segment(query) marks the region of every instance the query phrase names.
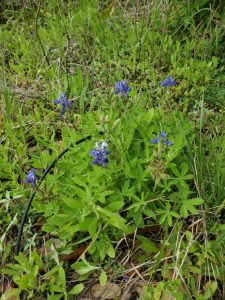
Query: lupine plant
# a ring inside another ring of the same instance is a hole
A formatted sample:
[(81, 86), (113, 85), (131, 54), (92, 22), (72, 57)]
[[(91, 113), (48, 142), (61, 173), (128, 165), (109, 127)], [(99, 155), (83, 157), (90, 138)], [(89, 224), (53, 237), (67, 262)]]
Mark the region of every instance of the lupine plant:
[(71, 109), (72, 107), (72, 102), (68, 100), (67, 95), (66, 97), (66, 93), (65, 95), (64, 93), (60, 95), (58, 99), (53, 102), (56, 104), (60, 104), (62, 106), (60, 114), (62, 117), (65, 114), (66, 110), (66, 108)]
[(126, 81), (125, 80), (121, 80), (123, 81), (120, 81), (116, 83), (115, 82), (115, 87), (116, 89), (114, 93), (117, 94), (121, 93), (124, 96), (128, 96), (128, 92), (132, 91), (130, 90), (132, 89), (128, 86)]
[(100, 144), (96, 142), (94, 149), (91, 152), (90, 150), (90, 155), (95, 159), (91, 162), (94, 164), (98, 164), (103, 166), (104, 167), (105, 167), (109, 160), (108, 161), (108, 156), (110, 153), (111, 152), (107, 150), (108, 146), (108, 145), (105, 141), (101, 143)]
[(159, 84), (163, 87), (168, 86), (173, 86), (177, 85), (176, 81), (174, 80), (172, 76), (169, 76)]
[[(201, 14), (198, 3), (186, 5), (186, 1), (153, 1), (149, 7), (148, 1), (140, 1), (138, 8), (135, 1), (73, 1), (51, 1), (43, 0), (35, 6), (28, 2), (5, 1), (0, 16), (1, 69), (0, 138), (0, 270), (2, 299), (47, 299), (51, 300), (94, 299), (167, 299), (190, 300), (224, 299), (224, 200), (225, 196), (224, 149), (224, 117), (224, 30), (222, 22), (216, 22), (218, 6), (211, 5), (208, 11), (210, 22), (205, 29), (195, 21)], [(53, 95), (60, 90), (65, 91), (53, 102)]]
[(34, 168), (30, 170), (26, 176), (26, 180), (24, 182), (25, 184), (30, 183), (34, 188), (36, 185), (36, 179), (37, 181), (36, 172), (37, 170)]

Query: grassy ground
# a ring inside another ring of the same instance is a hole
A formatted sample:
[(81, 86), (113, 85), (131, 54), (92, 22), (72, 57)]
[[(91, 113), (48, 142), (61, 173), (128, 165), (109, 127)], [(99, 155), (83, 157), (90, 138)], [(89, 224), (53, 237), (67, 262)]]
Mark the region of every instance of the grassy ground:
[[(179, 299), (224, 299), (225, 225), (225, 166), (224, 162), (225, 148), (224, 121), (225, 101), (224, 42), (224, 1), (177, 1), (173, 0), (157, 1), (69, 1), (45, 0), (41, 1), (3, 1), (0, 10), (1, 29), (0, 34), (1, 55), (0, 104), (0, 250), (1, 259), (0, 280), (1, 299)], [(108, 143), (108, 160), (105, 167), (100, 164), (93, 165), (90, 153), (97, 142), (100, 146), (103, 141)], [(24, 228), (19, 255), (15, 255), (16, 240), (22, 216), (31, 191), (36, 191)], [(38, 183), (45, 169), (66, 146), (70, 149), (57, 163), (40, 185)], [(125, 96), (121, 93), (115, 94), (115, 83), (125, 80), (131, 90)], [(62, 107), (54, 102), (64, 92), (69, 99), (68, 106), (60, 115)], [(24, 183), (31, 168), (36, 168), (36, 181)], [(172, 76), (176, 83), (173, 87), (160, 85), (168, 76)], [(77, 146), (76, 141), (90, 135), (92, 137)]]

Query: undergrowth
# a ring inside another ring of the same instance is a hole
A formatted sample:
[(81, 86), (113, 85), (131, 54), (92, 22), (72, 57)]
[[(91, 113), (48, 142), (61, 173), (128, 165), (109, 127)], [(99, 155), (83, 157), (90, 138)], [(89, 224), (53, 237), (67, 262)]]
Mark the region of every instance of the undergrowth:
[[(197, 299), (224, 299), (225, 195), (224, 78), (224, 1), (87, 1), (46, 1), (3, 1), (0, 11), (1, 78), (0, 127), (0, 209), (1, 299)], [(19, 255), (15, 255), (16, 239), (26, 202), (32, 190), (37, 192), (26, 221)], [(59, 160), (39, 187), (38, 182), (47, 166), (67, 146), (70, 150)], [(77, 146), (76, 141), (90, 135), (92, 137)]]

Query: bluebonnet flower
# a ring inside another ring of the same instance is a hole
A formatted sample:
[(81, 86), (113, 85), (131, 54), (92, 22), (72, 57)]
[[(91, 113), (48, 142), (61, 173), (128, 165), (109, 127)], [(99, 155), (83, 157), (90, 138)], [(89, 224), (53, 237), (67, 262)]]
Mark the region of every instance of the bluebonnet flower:
[(116, 94), (121, 93), (125, 96), (129, 96), (128, 95), (127, 93), (131, 91), (131, 90), (130, 86), (129, 88), (125, 80), (123, 80), (121, 81), (116, 83), (115, 86), (116, 89), (114, 93)]
[(163, 143), (165, 144), (163, 145), (171, 146), (175, 143), (169, 141), (168, 138), (166, 138)]
[(157, 134), (155, 139), (151, 139), (150, 142), (153, 144), (159, 143), (160, 141), (160, 137), (162, 138), (163, 142), (164, 145), (168, 146), (172, 146), (174, 143), (169, 141), (167, 137), (167, 135), (165, 131), (162, 131), (159, 138), (159, 134), (158, 136)]
[(31, 184), (34, 188), (36, 185), (36, 179), (37, 181), (36, 174), (36, 169), (34, 168), (32, 169), (31, 169), (28, 173), (26, 177), (26, 180), (24, 182), (25, 184), (30, 183), (31, 183)]
[(67, 95), (63, 93), (63, 95), (62, 93), (58, 99), (53, 102), (56, 104), (61, 104), (62, 106), (62, 108), (60, 114), (61, 116), (64, 115), (66, 108), (71, 109), (72, 107), (72, 102), (68, 100), (67, 96), (65, 96)]
[(166, 138), (167, 135), (165, 131), (162, 131), (160, 135), (161, 137)]
[(108, 159), (107, 155), (110, 154), (110, 151), (107, 150), (108, 144), (106, 142), (102, 142), (101, 144), (96, 143), (96, 144), (93, 150), (91, 152), (90, 150), (90, 155), (95, 159), (91, 162), (94, 164), (98, 164), (104, 166), (102, 167), (106, 167), (107, 162), (108, 164)]
[(171, 77), (173, 76), (170, 76), (165, 79), (165, 80), (160, 83), (160, 84), (162, 87), (167, 86), (173, 86), (177, 84), (176, 81)]
[(155, 139), (151, 139), (150, 141), (152, 144), (156, 144), (156, 143), (160, 142), (160, 139), (158, 135), (157, 134)]

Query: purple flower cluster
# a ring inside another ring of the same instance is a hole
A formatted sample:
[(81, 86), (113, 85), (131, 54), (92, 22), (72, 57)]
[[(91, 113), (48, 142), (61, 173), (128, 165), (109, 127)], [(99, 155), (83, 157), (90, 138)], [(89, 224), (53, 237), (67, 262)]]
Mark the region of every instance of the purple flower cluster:
[(61, 104), (62, 106), (62, 108), (60, 114), (62, 117), (65, 114), (66, 108), (71, 109), (72, 107), (72, 102), (68, 100), (67, 96), (65, 96), (67, 95), (63, 93), (63, 95), (62, 93), (58, 99), (53, 102), (56, 104)]
[(115, 82), (115, 87), (116, 89), (114, 93), (116, 94), (121, 93), (125, 96), (129, 96), (128, 95), (127, 93), (131, 91), (131, 89), (127, 84), (125, 80), (121, 80), (123, 81), (120, 81), (116, 83)]
[(168, 146), (172, 146), (174, 143), (169, 141), (167, 135), (165, 131), (162, 131), (159, 137), (159, 134), (158, 136), (157, 134), (155, 139), (151, 139), (150, 142), (153, 144), (159, 143), (160, 141), (160, 137), (162, 138), (163, 142), (164, 145)]
[(163, 81), (159, 84), (163, 87), (168, 86), (173, 86), (177, 85), (176, 81), (171, 77), (173, 76), (170, 76), (168, 77)]
[(31, 183), (31, 184), (34, 188), (36, 185), (36, 179), (37, 181), (36, 174), (36, 169), (34, 168), (32, 169), (31, 169), (28, 173), (26, 177), (26, 180), (24, 182), (25, 184), (30, 183)]
[(107, 162), (108, 164), (108, 159), (107, 155), (110, 154), (110, 151), (107, 150), (108, 146), (109, 145), (105, 142), (100, 143), (102, 144), (97, 143), (92, 151), (90, 151), (90, 155), (95, 159), (91, 162), (94, 164), (103, 165), (101, 166), (106, 167)]

